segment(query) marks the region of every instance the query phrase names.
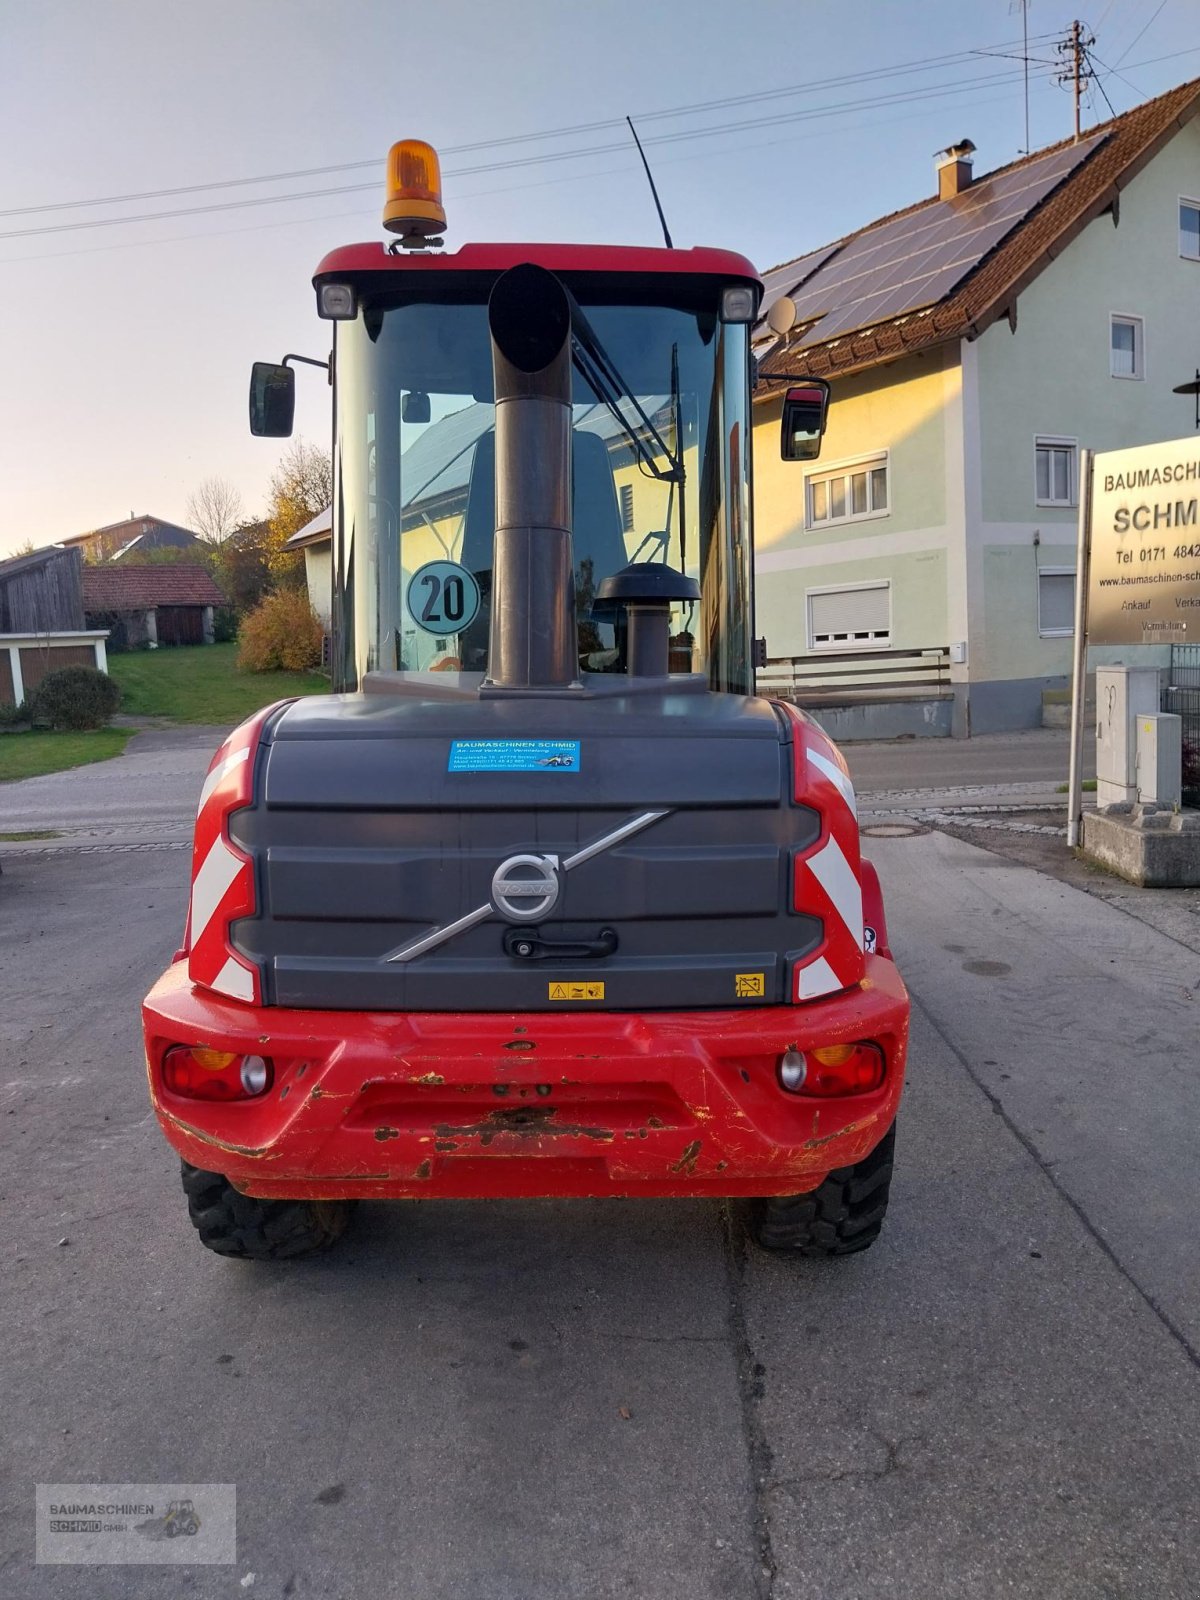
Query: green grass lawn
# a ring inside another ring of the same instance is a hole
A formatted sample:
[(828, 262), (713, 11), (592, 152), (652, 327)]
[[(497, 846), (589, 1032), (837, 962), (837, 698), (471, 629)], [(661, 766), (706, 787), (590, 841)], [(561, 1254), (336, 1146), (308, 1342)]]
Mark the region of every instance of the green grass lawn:
[(0, 782), (42, 775), (109, 759), (121, 754), (136, 729), (106, 728), (88, 732), (61, 732), (39, 731), (6, 734), (0, 737)]
[(284, 698), (330, 692), (330, 680), (317, 674), (288, 672), (246, 673), (236, 669), (236, 643), (110, 654), (107, 668), (122, 689), (121, 715), (158, 716), (185, 723), (235, 725), (265, 705)]

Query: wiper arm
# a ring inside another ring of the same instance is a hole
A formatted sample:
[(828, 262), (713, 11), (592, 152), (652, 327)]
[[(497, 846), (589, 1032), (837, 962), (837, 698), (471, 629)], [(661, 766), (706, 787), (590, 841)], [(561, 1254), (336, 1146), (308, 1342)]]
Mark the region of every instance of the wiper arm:
[[(573, 296), (569, 296), (572, 316), (572, 348), (575, 365), (628, 439), (639, 461), (652, 476), (661, 481), (683, 484), (684, 476), (682, 458), (673, 454), (655, 425), (618, 369)], [(621, 406), (625, 399), (629, 402), (660, 453), (671, 464), (666, 469), (660, 467), (642, 432), (631, 426)]]

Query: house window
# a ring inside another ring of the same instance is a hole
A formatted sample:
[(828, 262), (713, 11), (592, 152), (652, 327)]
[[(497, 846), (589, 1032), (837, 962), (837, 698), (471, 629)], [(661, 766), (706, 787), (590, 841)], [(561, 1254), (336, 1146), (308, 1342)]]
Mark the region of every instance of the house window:
[(1192, 260), (1200, 260), (1200, 202), (1181, 199), (1179, 206), (1179, 252), (1182, 257)]
[(1038, 436), (1035, 441), (1035, 496), (1037, 504), (1043, 506), (1071, 506), (1075, 504), (1076, 464), (1077, 440)]
[(888, 455), (884, 453), (855, 460), (806, 478), (806, 526), (811, 529), (883, 516), (887, 514), (890, 500)]
[(632, 484), (625, 484), (620, 487), (620, 507), (622, 531), (626, 533), (634, 531), (634, 492)]
[(1144, 376), (1143, 347), (1143, 320), (1139, 317), (1112, 315), (1111, 320), (1110, 347), (1110, 372), (1113, 377), (1141, 380)]
[(891, 603), (890, 580), (809, 591), (806, 595), (807, 610), (808, 648), (814, 650), (842, 650), (887, 648), (891, 642)]
[(1038, 571), (1038, 623), (1040, 637), (1070, 637), (1074, 632), (1075, 574), (1072, 569), (1058, 568), (1043, 568)]

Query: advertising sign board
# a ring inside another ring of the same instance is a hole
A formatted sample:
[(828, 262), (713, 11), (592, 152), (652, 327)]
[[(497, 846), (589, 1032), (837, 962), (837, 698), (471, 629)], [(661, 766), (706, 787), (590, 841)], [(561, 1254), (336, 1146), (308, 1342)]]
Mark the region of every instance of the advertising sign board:
[(1087, 639), (1091, 645), (1160, 644), (1200, 641), (1200, 436), (1094, 455), (1093, 461)]

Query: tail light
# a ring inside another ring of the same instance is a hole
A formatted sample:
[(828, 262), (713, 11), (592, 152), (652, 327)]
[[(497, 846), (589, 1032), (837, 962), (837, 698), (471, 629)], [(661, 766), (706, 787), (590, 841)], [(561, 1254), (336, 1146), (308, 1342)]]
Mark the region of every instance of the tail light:
[(230, 927), (235, 920), (255, 915), (256, 891), (253, 861), (229, 837), (229, 817), (253, 802), (255, 756), (265, 723), (285, 701), (262, 710), (233, 732), (213, 756), (201, 793), (193, 845), (191, 897), (182, 955), (186, 953), (191, 982), (248, 1003), (261, 1004), (262, 984), (259, 968), (233, 947)]
[(163, 1057), (162, 1075), (165, 1088), (184, 1098), (223, 1102), (254, 1099), (267, 1091), (274, 1079), (273, 1063), (265, 1058), (191, 1046), (174, 1046)]
[(781, 1087), (793, 1094), (829, 1098), (869, 1093), (881, 1087), (886, 1075), (886, 1061), (882, 1050), (876, 1043), (863, 1041), (850, 1044), (817, 1047), (802, 1052), (791, 1048), (781, 1058), (777, 1071)]

